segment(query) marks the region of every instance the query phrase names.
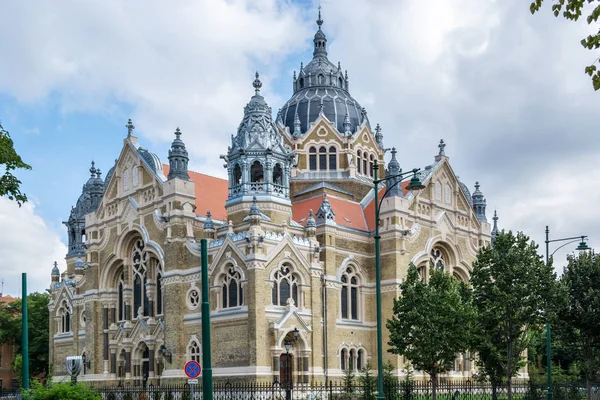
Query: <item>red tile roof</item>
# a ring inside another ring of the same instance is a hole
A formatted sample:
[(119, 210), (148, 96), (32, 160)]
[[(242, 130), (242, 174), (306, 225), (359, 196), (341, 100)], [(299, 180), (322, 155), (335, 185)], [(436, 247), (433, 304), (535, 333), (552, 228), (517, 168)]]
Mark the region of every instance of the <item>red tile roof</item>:
[[(337, 225), (349, 227), (361, 230), (367, 230), (366, 222), (364, 216), (363, 211), (359, 203), (330, 195), (327, 196), (335, 215), (335, 221)], [(293, 219), (303, 225), (305, 225), (305, 221), (299, 221), (308, 217), (310, 208), (316, 214), (322, 202), (322, 196), (315, 197), (299, 201), (293, 204)]]
[[(370, 231), (375, 231), (375, 203), (372, 199), (364, 209), (364, 213)], [(407, 187), (410, 181), (404, 181), (401, 183), (404, 196), (408, 193)], [(380, 189), (378, 194), (379, 202), (382, 199), (385, 191), (385, 187)]]
[[(188, 171), (189, 176), (195, 185), (195, 193), (196, 197), (195, 204), (196, 208), (195, 213), (199, 216), (205, 216), (207, 211), (211, 211), (212, 218), (227, 221), (227, 213), (225, 207), (225, 203), (228, 197), (228, 181), (224, 179), (219, 178), (192, 171)], [(163, 164), (164, 175), (168, 177), (169, 169), (169, 165)]]
[(10, 303), (21, 300), (19, 299), (21, 298), (17, 298), (7, 295), (9, 296), (3, 296), (1, 292), (0, 294), (0, 303), (10, 304)]

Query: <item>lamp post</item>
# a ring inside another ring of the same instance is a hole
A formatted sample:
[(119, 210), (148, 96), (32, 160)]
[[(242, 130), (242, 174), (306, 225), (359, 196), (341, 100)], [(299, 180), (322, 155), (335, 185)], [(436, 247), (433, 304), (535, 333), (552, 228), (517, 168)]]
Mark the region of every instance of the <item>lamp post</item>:
[[(285, 339), (284, 344), (286, 351), (286, 400), (291, 400), (292, 378), (291, 368), (290, 357), (289, 351), (292, 345), (292, 341)], [(293, 332), (293, 341), (296, 342), (299, 335), (299, 332), (297, 328), (294, 328)]]
[[(590, 250), (585, 241), (587, 235), (549, 240), (549, 228), (547, 225), (545, 231), (546, 237), (545, 243), (546, 247), (546, 266), (549, 262), (549, 258), (560, 249), (565, 246), (580, 240), (581, 241), (576, 249), (580, 251)], [(546, 334), (547, 356), (547, 400), (552, 400), (552, 382), (551, 359), (551, 328), (550, 323), (546, 323)], [(568, 241), (554, 250), (550, 255), (549, 253), (549, 244), (553, 242), (561, 242), (563, 241)]]
[[(381, 293), (381, 277), (380, 254), (380, 241), (379, 228), (380, 222), (379, 218), (381, 202), (386, 195), (392, 188), (400, 183), (402, 178), (410, 174), (414, 174), (407, 187), (408, 190), (419, 190), (425, 188), (416, 174), (420, 169), (415, 169), (407, 172), (379, 179), (378, 174), (379, 165), (376, 161), (373, 168), (374, 172), (374, 178), (373, 182), (374, 186), (375, 202), (375, 236), (374, 234), (375, 244), (376, 301), (377, 336), (378, 382), (378, 399), (384, 399), (383, 378), (383, 363), (382, 359), (383, 349), (382, 338)], [(378, 194), (379, 184), (390, 179), (396, 179), (396, 181), (386, 189), (380, 202)]]

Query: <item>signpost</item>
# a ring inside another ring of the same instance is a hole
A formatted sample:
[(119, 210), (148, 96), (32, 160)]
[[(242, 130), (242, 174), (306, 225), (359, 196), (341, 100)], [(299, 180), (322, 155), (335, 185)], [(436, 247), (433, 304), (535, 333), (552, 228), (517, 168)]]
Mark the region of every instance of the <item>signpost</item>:
[(191, 393), (191, 398), (194, 399), (194, 387), (198, 382), (198, 376), (200, 376), (202, 369), (199, 363), (195, 360), (191, 360), (186, 363), (184, 367), (184, 371), (188, 379), (188, 384), (190, 385)]

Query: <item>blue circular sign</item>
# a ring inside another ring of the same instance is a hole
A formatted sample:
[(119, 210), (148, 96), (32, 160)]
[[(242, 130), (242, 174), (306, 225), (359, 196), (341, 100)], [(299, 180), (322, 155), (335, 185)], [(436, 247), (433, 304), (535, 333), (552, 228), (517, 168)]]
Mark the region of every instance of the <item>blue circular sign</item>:
[(184, 371), (187, 377), (191, 379), (197, 378), (201, 373), (201, 367), (199, 363), (193, 360), (192, 360), (190, 361), (189, 361), (185, 364)]

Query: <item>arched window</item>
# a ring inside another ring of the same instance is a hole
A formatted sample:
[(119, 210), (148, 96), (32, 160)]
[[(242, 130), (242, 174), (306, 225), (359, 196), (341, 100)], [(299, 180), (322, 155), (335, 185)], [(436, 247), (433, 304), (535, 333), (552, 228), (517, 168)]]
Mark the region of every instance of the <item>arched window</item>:
[(337, 157), (336, 148), (332, 146), (329, 149), (329, 170), (334, 171), (337, 169)]
[(163, 314), (163, 297), (162, 278), (162, 274), (158, 272), (156, 280), (156, 311), (157, 315), (159, 315)]
[(359, 320), (359, 281), (357, 276), (353, 267), (347, 267), (346, 270), (341, 277), (342, 284), (341, 297), (341, 310), (343, 319), (348, 319)]
[(240, 185), (242, 181), (242, 173), (241, 168), (239, 164), (236, 164), (234, 168), (233, 177), (233, 181), (234, 185)]
[(273, 172), (273, 183), (277, 185), (283, 185), (283, 171), (281, 166), (278, 162), (274, 167)]
[(196, 340), (192, 340), (188, 346), (189, 359), (197, 362), (200, 363), (201, 361), (201, 352), (200, 347), (197, 341)]
[(300, 88), (304, 88), (304, 78), (301, 77), (299, 80), (299, 82)]
[(139, 183), (139, 173), (138, 166), (134, 166), (132, 169), (132, 187), (137, 187)]
[(324, 171), (328, 170), (327, 169), (327, 152), (326, 147), (322, 146), (319, 149), (319, 170)]
[(355, 370), (356, 364), (355, 366), (356, 351), (353, 349), (352, 348), (349, 352), (349, 369), (351, 370)]
[(261, 163), (257, 160), (252, 163), (251, 168), (251, 182), (264, 182), (264, 176), (263, 167)]
[(346, 349), (342, 349), (341, 352), (341, 368), (344, 372), (346, 370), (347, 356), (347, 351)]
[(446, 263), (444, 255), (441, 249), (437, 247), (436, 247), (431, 250), (430, 257), (430, 259), (432, 267), (441, 269), (443, 270), (445, 266)]
[(315, 147), (311, 147), (309, 150), (309, 169), (312, 171), (316, 171), (317, 169), (317, 160), (316, 149)]
[(298, 307), (299, 302), (299, 280), (296, 275), (291, 272), (291, 267), (285, 263), (274, 275), (274, 281), (272, 289), (272, 303), (275, 305), (285, 306), (290, 296)]
[(319, 85), (324, 85), (325, 83), (325, 79), (323, 75), (321, 74), (319, 74), (318, 77), (318, 81)]
[(359, 349), (357, 353), (357, 362), (356, 364), (359, 371), (363, 369), (364, 355), (364, 350), (360, 349)]
[(374, 169), (374, 158), (373, 154), (371, 154), (369, 160), (369, 172), (371, 177), (373, 177)]
[(340, 76), (340, 78), (338, 78), (338, 86), (341, 88), (343, 88), (343, 80)]
[(368, 162), (367, 155), (366, 151), (364, 154), (363, 152), (363, 174), (366, 175), (368, 174), (367, 164)]
[(125, 319), (124, 311), (125, 309), (124, 299), (124, 295), (123, 291), (124, 287), (122, 276), (118, 286), (118, 320), (121, 321)]
[(357, 155), (357, 172), (360, 173), (361, 173), (362, 154), (363, 153), (359, 150), (358, 150)]
[(145, 244), (140, 238), (134, 243), (133, 258), (133, 267), (134, 283), (133, 287), (134, 307), (133, 312), (134, 318), (141, 316), (148, 316), (150, 313), (149, 300), (146, 294), (147, 272), (148, 254), (145, 250)]
[(123, 172), (123, 188), (124, 190), (128, 190), (129, 188), (129, 170), (127, 169), (126, 168)]
[(243, 305), (243, 290), (241, 284), (242, 275), (231, 266), (228, 270), (227, 274), (223, 277), (222, 286), (222, 308), (237, 307)]
[(139, 275), (136, 275), (134, 279), (134, 317), (138, 317), (140, 311), (141, 303), (142, 305), (143, 292), (142, 283), (141, 279)]
[(71, 310), (68, 304), (65, 299), (61, 305), (59, 309), (58, 314), (60, 317), (59, 325), (58, 329), (59, 333), (69, 333), (71, 330)]

